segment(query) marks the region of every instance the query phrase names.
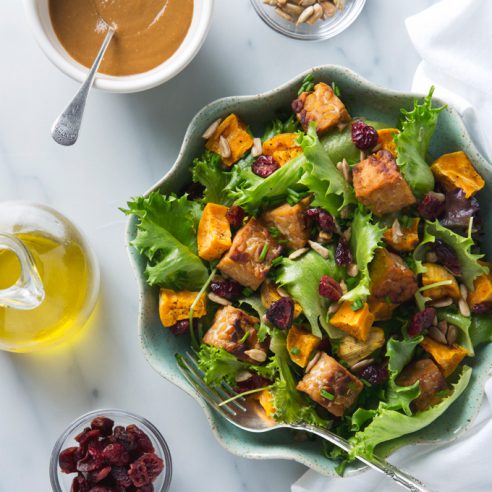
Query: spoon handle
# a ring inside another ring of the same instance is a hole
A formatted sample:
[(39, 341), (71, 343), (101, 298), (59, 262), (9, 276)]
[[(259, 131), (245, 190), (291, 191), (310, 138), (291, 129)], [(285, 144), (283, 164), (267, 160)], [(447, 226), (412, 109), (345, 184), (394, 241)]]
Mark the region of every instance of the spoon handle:
[(114, 27), (109, 27), (104, 40), (84, 83), (65, 109), (56, 120), (53, 125), (51, 132), (53, 138), (59, 145), (69, 146), (74, 144), (77, 140), (89, 91), (93, 83), (98, 70), (107, 48), (115, 31)]

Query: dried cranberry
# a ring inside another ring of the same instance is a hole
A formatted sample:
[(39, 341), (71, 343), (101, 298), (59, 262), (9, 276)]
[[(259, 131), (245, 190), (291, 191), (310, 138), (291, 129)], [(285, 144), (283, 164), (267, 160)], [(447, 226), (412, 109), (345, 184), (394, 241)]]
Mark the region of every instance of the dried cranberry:
[(162, 459), (158, 457), (155, 453), (145, 453), (134, 463), (142, 463), (145, 465), (150, 482), (153, 482), (160, 474), (164, 468), (164, 463)]
[(443, 214), (445, 209), (445, 205), (444, 200), (441, 199), (439, 195), (433, 192), (428, 192), (424, 197), (422, 201), (417, 205), (418, 212), (420, 216), (427, 220), (433, 220), (439, 218)]
[(372, 148), (376, 146), (378, 141), (378, 134), (374, 127), (368, 125), (362, 121), (358, 120), (352, 124), (352, 141), (357, 148), (361, 150), (367, 150)]
[(86, 450), (89, 444), (94, 441), (97, 441), (101, 434), (100, 429), (93, 429), (87, 428), (79, 434), (74, 438), (79, 444), (82, 449)]
[(133, 424), (131, 424), (126, 427), (127, 432), (132, 433), (136, 436), (137, 442), (138, 450), (144, 453), (154, 453), (154, 447), (150, 439), (140, 428)]
[(462, 189), (458, 188), (447, 193), (446, 197), (444, 217), (442, 219), (442, 224), (447, 227), (467, 228), (469, 224), (470, 218), (474, 217), (478, 213), (480, 208), (477, 199), (474, 197), (467, 199), (465, 193)]
[(236, 392), (241, 393), (247, 391), (253, 390), (267, 386), (271, 384), (270, 380), (259, 375), (253, 372), (250, 377), (244, 381), (238, 382), (236, 384)]
[(101, 454), (105, 461), (112, 465), (122, 466), (123, 465), (128, 464), (130, 460), (130, 456), (127, 450), (119, 443), (113, 443), (106, 446), (103, 450)]
[(129, 432), (123, 428), (123, 430), (116, 432), (116, 428), (114, 432), (115, 442), (122, 444), (125, 449), (129, 452), (132, 452), (136, 450), (138, 446), (137, 440), (137, 436), (133, 433)]
[(272, 303), (266, 312), (266, 316), (269, 322), (281, 329), (287, 330), (292, 326), (294, 309), (294, 304), (293, 300), (289, 297), (281, 297), (280, 299)]
[(461, 271), (460, 263), (457, 255), (453, 248), (448, 245), (442, 241), (438, 239), (434, 244), (434, 251), (437, 257), (439, 263), (446, 267), (449, 271), (455, 275), (459, 275)]
[(142, 487), (137, 489), (138, 492), (154, 492), (154, 488), (153, 484), (148, 484)]
[(128, 476), (128, 472), (126, 467), (122, 466), (113, 466), (111, 471), (111, 475), (115, 482), (119, 485), (125, 488), (131, 487), (132, 483)]
[(317, 220), (318, 217), (321, 209), (317, 207), (313, 208), (311, 208), (307, 209), (305, 213), (306, 213), (307, 216), (313, 218)]
[(320, 210), (318, 218), (318, 222), (321, 229), (322, 230), (326, 232), (331, 233), (335, 231), (336, 229), (336, 224), (334, 219), (332, 215), (327, 212), (323, 210)]
[(102, 436), (108, 436), (112, 433), (114, 421), (104, 416), (98, 416), (92, 420), (91, 425), (91, 429), (98, 429)]
[(386, 365), (369, 365), (360, 372), (360, 377), (364, 379), (368, 382), (373, 385), (378, 385), (382, 384), (387, 380), (389, 375)]
[(492, 313), (492, 305), (488, 303), (481, 303), (473, 306), (471, 310), (474, 314), (488, 314)]
[(412, 318), (411, 322), (409, 326), (408, 331), (409, 336), (413, 337), (421, 334), (423, 330), (431, 327), (436, 314), (435, 308), (429, 307), (421, 311), (416, 313)]
[(89, 489), (89, 492), (115, 492), (115, 490), (114, 488), (110, 486), (100, 485), (95, 485)]
[[(179, 320), (176, 324), (170, 327), (169, 328), (172, 333), (177, 336), (183, 335), (189, 332), (190, 325), (189, 320), (190, 319), (185, 319), (181, 320)], [(193, 325), (194, 329), (198, 329), (198, 319), (194, 318), (193, 321)]]
[(111, 472), (111, 466), (107, 466), (88, 474), (88, 481), (91, 483), (98, 483), (105, 479)]
[(292, 109), (294, 112), (295, 113), (300, 113), (304, 107), (304, 103), (300, 98), (296, 98), (291, 104)]
[(135, 487), (141, 487), (151, 482), (148, 474), (146, 465), (142, 462), (137, 460), (137, 461), (131, 464), (128, 473), (130, 479)]
[(342, 289), (339, 283), (333, 278), (327, 275), (323, 275), (320, 280), (319, 287), (319, 294), (323, 297), (327, 298), (333, 302), (337, 302), (341, 297), (343, 293)]
[(237, 282), (232, 280), (218, 279), (213, 279), (210, 285), (210, 290), (215, 294), (219, 296), (228, 300), (233, 300), (240, 296), (241, 296), (243, 289), (242, 285)]
[(252, 172), (257, 175), (263, 178), (266, 178), (272, 174), (281, 167), (279, 164), (272, 156), (268, 156), (262, 155), (255, 160), (252, 165)]
[(353, 262), (353, 258), (347, 240), (342, 236), (339, 241), (336, 249), (335, 256), (335, 260), (338, 265), (348, 265)]
[(78, 472), (91, 472), (97, 470), (101, 468), (104, 462), (102, 457), (95, 457), (88, 453), (85, 457), (78, 461), (76, 467)]
[(77, 462), (80, 458), (78, 453), (79, 449), (78, 447), (69, 447), (62, 451), (59, 456), (59, 465), (62, 472), (67, 474), (74, 473), (78, 470), (76, 466)]
[(245, 215), (246, 215), (244, 210), (241, 206), (234, 205), (229, 207), (226, 213), (226, 218), (232, 227), (238, 228), (242, 226)]
[(89, 485), (86, 479), (82, 476), (74, 477), (71, 488), (71, 492), (88, 492), (89, 490)]

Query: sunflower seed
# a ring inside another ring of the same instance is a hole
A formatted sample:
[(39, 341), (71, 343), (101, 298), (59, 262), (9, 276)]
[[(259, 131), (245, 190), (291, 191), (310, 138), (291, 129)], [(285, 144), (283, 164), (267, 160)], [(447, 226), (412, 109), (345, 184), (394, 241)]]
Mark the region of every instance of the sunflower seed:
[(348, 242), (350, 241), (352, 233), (352, 230), (350, 226), (341, 234), (344, 239)]
[(438, 201), (443, 202), (445, 201), (445, 195), (442, 193), (432, 191), (427, 194), (433, 198), (437, 199)]
[(215, 132), (223, 119), (219, 118), (212, 123), (203, 134), (202, 137), (203, 138), (207, 140), (212, 137)]
[(443, 334), (439, 329), (432, 325), (429, 329), (428, 333), (430, 337), (436, 341), (436, 342), (441, 343), (446, 345), (447, 343), (446, 337)]
[(311, 6), (316, 3), (317, 0), (300, 0), (299, 3), (300, 6), (305, 7)]
[(287, 2), (289, 0), (277, 0), (277, 5), (280, 7), (284, 6)]
[(314, 7), (312, 5), (306, 8), (305, 8), (301, 15), (299, 17), (296, 23), (298, 25), (304, 23), (313, 15), (314, 11)]
[(323, 9), (325, 19), (331, 17), (335, 14), (337, 9), (336, 8), (334, 4), (328, 1), (323, 1), (319, 3)]
[(263, 3), (271, 6), (276, 6), (277, 4), (277, 0), (263, 0)]
[(341, 162), (337, 163), (337, 168), (343, 175), (345, 180), (349, 183), (352, 181), (350, 168), (345, 158)]
[(333, 314), (337, 312), (340, 306), (340, 304), (338, 303), (333, 303), (329, 306), (328, 310), (328, 314)]
[(248, 371), (241, 371), (239, 372), (238, 372), (235, 378), (235, 381), (239, 383), (239, 382), (243, 382), (246, 381), (252, 377), (252, 373)]
[(317, 253), (324, 258), (329, 258), (330, 254), (329, 250), (320, 244), (316, 242), (309, 240), (308, 242), (311, 248)]
[(448, 330), (446, 335), (447, 343), (451, 346), (455, 344), (458, 338), (458, 332), (457, 328), (453, 325), (448, 325)]
[(360, 161), (362, 161), (366, 159), (366, 154), (365, 152), (361, 150), (360, 153)]
[(289, 22), (294, 22), (294, 18), (287, 13), (283, 10), (282, 9), (277, 7), (276, 9), (275, 7), (275, 11), (278, 16)]
[(441, 332), (444, 335), (446, 335), (448, 328), (448, 324), (446, 320), (442, 320), (438, 322), (437, 327)]
[(467, 299), (468, 295), (468, 291), (467, 287), (463, 284), (460, 284), (460, 290), (461, 298), (465, 300)]
[(374, 359), (370, 358), (369, 359), (365, 359), (356, 363), (350, 368), (352, 372), (359, 372), (363, 369), (374, 363)]
[(260, 138), (254, 138), (253, 141), (253, 146), (251, 150), (251, 154), (253, 157), (257, 157), (262, 154), (262, 143)]
[(219, 139), (219, 151), (222, 158), (226, 159), (230, 157), (231, 157), (231, 149), (228, 141), (225, 137), (221, 135)]
[(392, 235), (392, 239), (394, 243), (398, 243), (404, 236), (403, 232), (402, 232), (400, 224), (397, 218), (393, 221), (392, 228), (391, 227)]
[(257, 349), (251, 349), (244, 351), (244, 354), (253, 360), (260, 363), (265, 361), (267, 357), (267, 355), (264, 351)]
[(318, 361), (321, 355), (321, 352), (318, 351), (314, 356), (309, 362), (305, 370), (306, 375), (308, 373), (309, 373), (316, 364)]
[(434, 302), (432, 304), (433, 307), (438, 308), (446, 307), (452, 304), (453, 302), (453, 301), (450, 297), (446, 297), (442, 299)]
[(217, 295), (214, 293), (210, 292), (208, 295), (208, 297), (211, 301), (224, 306), (227, 306), (232, 304), (230, 301)]
[(319, 242), (328, 243), (332, 241), (333, 237), (333, 235), (332, 234), (325, 231), (321, 231), (318, 233), (317, 240)]
[(276, 289), (278, 293), (281, 297), (290, 297), (288, 293), (281, 287), (277, 287), (277, 289)]
[(343, 10), (345, 6), (345, 0), (333, 0), (334, 3), (338, 10)]
[(343, 280), (341, 280), (340, 283), (339, 283), (342, 290), (342, 293), (345, 294), (348, 292), (348, 288), (346, 282)]
[(460, 299), (458, 302), (458, 304), (459, 310), (462, 315), (466, 317), (470, 317), (471, 313), (470, 309), (467, 303), (464, 299)]
[(303, 8), (299, 5), (293, 3), (288, 2), (284, 5), (283, 9), (284, 11), (285, 12), (292, 16), (297, 17), (303, 12)]
[(349, 206), (345, 206), (340, 212), (340, 216), (342, 219), (346, 219), (349, 217), (350, 213), (350, 208)]
[(357, 264), (353, 263), (352, 263), (348, 265), (346, 270), (348, 275), (351, 277), (355, 277), (358, 275), (359, 271)]
[(301, 248), (296, 250), (288, 256), (288, 259), (293, 260), (297, 259), (298, 258), (308, 251), (309, 251), (309, 248)]
[(428, 252), (426, 255), (426, 262), (430, 263), (434, 263), (437, 262), (438, 259), (436, 253), (432, 252)]
[(314, 4), (316, 5), (313, 5), (314, 10), (313, 14), (306, 22), (311, 25), (312, 25), (318, 21), (323, 15), (323, 10), (321, 6), (318, 4)]
[(435, 316), (432, 322), (432, 325), (437, 326), (438, 326), (438, 320), (437, 316)]

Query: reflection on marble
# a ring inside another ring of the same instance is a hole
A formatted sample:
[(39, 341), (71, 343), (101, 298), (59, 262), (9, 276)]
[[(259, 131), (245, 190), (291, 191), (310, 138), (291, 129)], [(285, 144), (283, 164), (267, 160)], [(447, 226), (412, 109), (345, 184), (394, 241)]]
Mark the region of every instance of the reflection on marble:
[(364, 12), (349, 30), (328, 42), (309, 44), (284, 38), (270, 30), (257, 17), (247, 0), (217, 0), (211, 32), (200, 54), (184, 72), (164, 86), (138, 95), (91, 94), (85, 117), (85, 124), (75, 148), (61, 148), (52, 142), (48, 132), (54, 118), (76, 90), (77, 85), (54, 68), (38, 48), (27, 27), (20, 0), (6, 0), (0, 3), (0, 41), (3, 71), (0, 80), (0, 200), (25, 199), (47, 203), (65, 213), (86, 232), (100, 258), (102, 274), (101, 299), (89, 326), (74, 344), (37, 355), (0, 354), (0, 492), (49, 491), (48, 464), (52, 444), (68, 422), (84, 412), (101, 407), (120, 407), (143, 415), (155, 423), (168, 440), (174, 459), (173, 491), (281, 492), (289, 490), (290, 485), (305, 469), (299, 464), (277, 461), (259, 462), (236, 458), (225, 451), (214, 441), (203, 414), (191, 399), (159, 377), (147, 365), (139, 349), (136, 331), (137, 305), (136, 287), (123, 244), (125, 219), (118, 210), (129, 196), (140, 194), (167, 171), (175, 159), (189, 119), (206, 103), (221, 96), (258, 93), (276, 86), (313, 65), (330, 63), (348, 66), (374, 82), (397, 89), (408, 89), (418, 60), (404, 29), (403, 19), (434, 2), (427, 0), (402, 1), (368, 0)]

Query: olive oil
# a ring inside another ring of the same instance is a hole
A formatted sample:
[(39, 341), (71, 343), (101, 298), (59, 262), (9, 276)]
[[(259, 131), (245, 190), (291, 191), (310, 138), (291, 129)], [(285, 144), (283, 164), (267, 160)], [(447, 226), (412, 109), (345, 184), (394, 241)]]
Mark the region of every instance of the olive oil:
[[(30, 251), (33, 257), (45, 291), (44, 301), (37, 307), (29, 310), (19, 310), (0, 306), (0, 348), (15, 351), (25, 351), (34, 349), (38, 345), (49, 345), (74, 333), (84, 320), (80, 319), (90, 296), (89, 287), (91, 272), (91, 264), (80, 244), (70, 241), (62, 243), (35, 233), (16, 235)], [(8, 250), (0, 250), (0, 288), (7, 288), (17, 281), (20, 274), (20, 265), (16, 255)]]

